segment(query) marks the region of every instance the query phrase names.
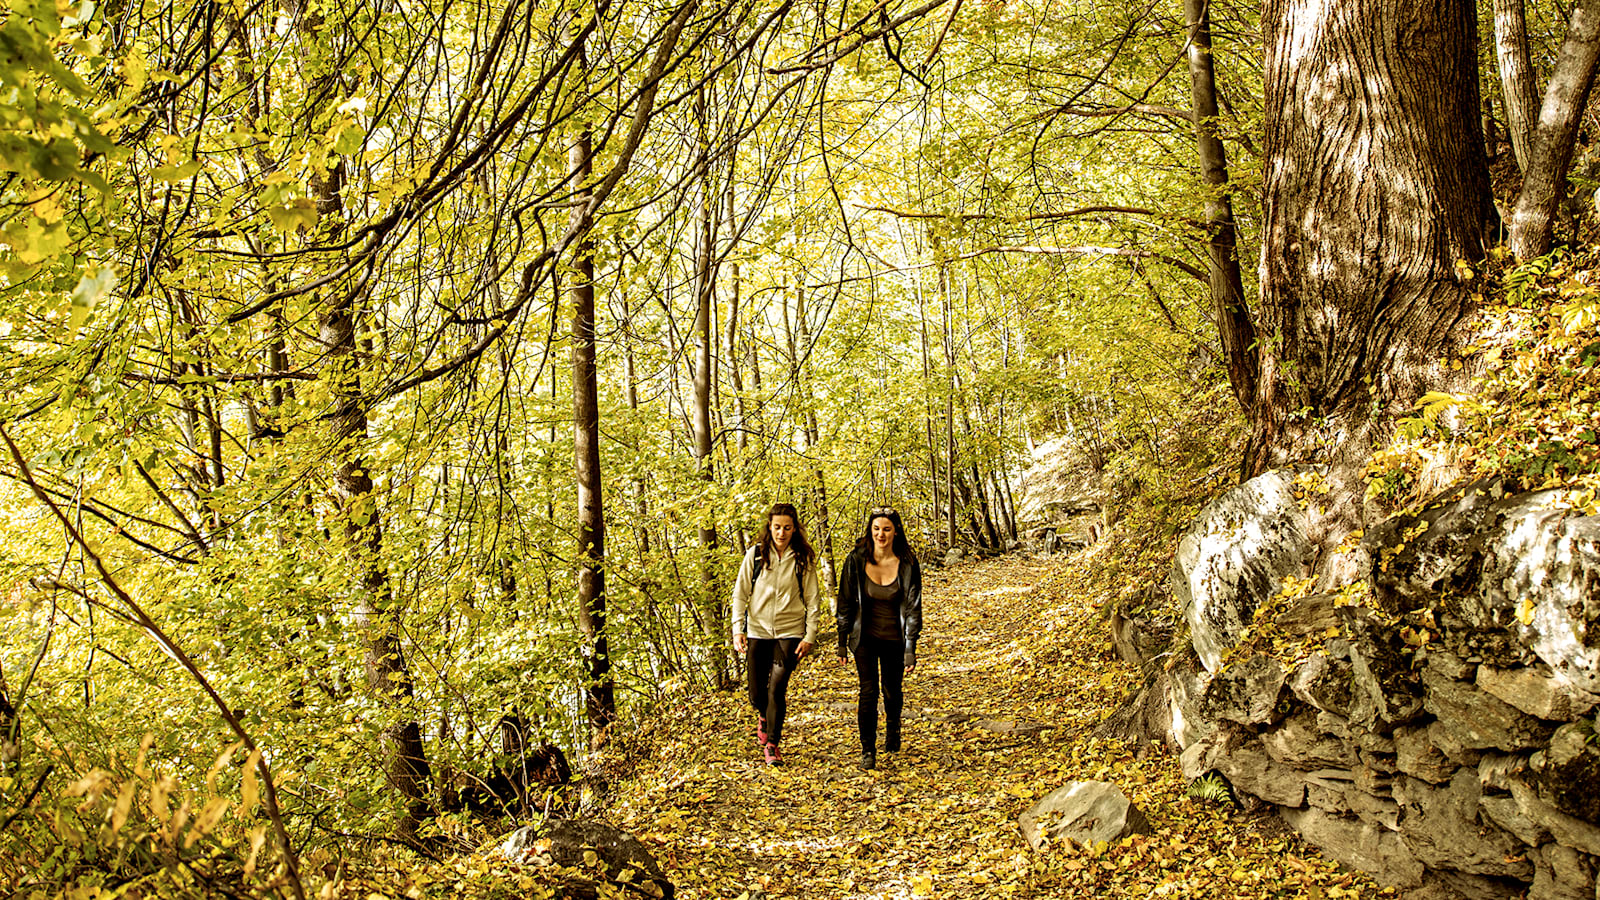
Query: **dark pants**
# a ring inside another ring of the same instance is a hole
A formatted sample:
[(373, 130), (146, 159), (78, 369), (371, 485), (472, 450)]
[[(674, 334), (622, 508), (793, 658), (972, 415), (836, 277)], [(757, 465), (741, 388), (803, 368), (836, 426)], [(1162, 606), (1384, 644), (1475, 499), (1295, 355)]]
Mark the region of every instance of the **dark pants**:
[(779, 743), (786, 706), (786, 695), (790, 676), (799, 663), (798, 649), (801, 638), (767, 639), (750, 639), (748, 641), (747, 655), (749, 698), (754, 709), (765, 718), (768, 740), (774, 745)]
[(882, 640), (863, 633), (855, 652), (855, 660), (860, 686), (858, 701), (858, 728), (863, 752), (873, 752), (876, 740), (880, 671), (887, 732), (892, 735), (899, 735), (903, 702), (902, 687), (905, 673), (904, 646), (900, 640)]

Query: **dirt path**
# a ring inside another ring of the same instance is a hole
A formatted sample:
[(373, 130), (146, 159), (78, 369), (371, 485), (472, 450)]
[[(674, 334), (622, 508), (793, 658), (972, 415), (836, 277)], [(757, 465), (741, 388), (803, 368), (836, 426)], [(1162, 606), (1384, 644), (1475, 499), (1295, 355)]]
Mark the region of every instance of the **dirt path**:
[[(1132, 683), (1133, 673), (1105, 651), (1104, 626), (1092, 610), (1073, 606), (1063, 586), (1068, 570), (1062, 562), (1000, 560), (928, 575), (925, 586), (925, 624), (917, 673), (907, 678), (904, 752), (879, 755), (878, 771), (861, 772), (854, 722), (854, 667), (837, 664), (830, 646), (801, 666), (792, 683), (782, 768), (764, 766), (753, 737), (754, 715), (738, 694), (713, 697), (689, 716), (690, 725), (663, 749), (660, 765), (648, 772), (614, 812), (653, 849), (683, 898), (1050, 896), (1195, 896), (1368, 896), (1357, 882), (1339, 884), (1325, 863), (1301, 859), (1305, 851), (1272, 820), (1188, 800), (1175, 760), (1158, 752), (1138, 761), (1126, 747), (1083, 739)], [(1070, 780), (1092, 778), (1120, 783), (1149, 817), (1156, 833), (1123, 846), (1033, 854), (1021, 838), (1015, 819), (1039, 797)], [(1247, 855), (1261, 855), (1250, 871), (1237, 872)], [(1297, 879), (1317, 893), (1300, 894)]]

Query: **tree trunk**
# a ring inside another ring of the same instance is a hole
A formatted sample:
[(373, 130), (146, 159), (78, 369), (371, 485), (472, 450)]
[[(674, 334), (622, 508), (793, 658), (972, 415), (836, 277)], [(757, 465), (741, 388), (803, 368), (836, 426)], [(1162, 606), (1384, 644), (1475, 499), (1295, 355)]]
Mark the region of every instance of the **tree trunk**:
[(1258, 406), (1246, 472), (1305, 458), (1328, 463), (1328, 505), (1313, 516), (1311, 537), (1322, 549), (1320, 590), (1332, 590), (1350, 581), (1362, 567), (1359, 552), (1343, 548), (1346, 537), (1362, 526), (1362, 468), (1389, 418), (1408, 410), (1424, 391), (1451, 385), (1447, 364), (1475, 307), (1470, 263), (1481, 259), (1490, 193), (1481, 127), (1474, 4), (1468, 0), (1357, 0), (1331, 5), (1301, 0), (1267, 0), (1263, 17), (1266, 46), (1263, 246), (1261, 259), (1262, 403)]
[(1556, 211), (1564, 195), (1578, 128), (1587, 103), (1600, 53), (1600, 0), (1581, 0), (1572, 10), (1568, 32), (1559, 52), (1547, 86), (1536, 126), (1529, 142), (1528, 162), (1524, 167), (1524, 179), (1510, 220), (1512, 250), (1519, 261), (1534, 258), (1550, 252)]
[(930, 226), (930, 243), (936, 262), (941, 314), (941, 342), (944, 364), (945, 418), (945, 459), (946, 495), (948, 500), (947, 523), (949, 547), (957, 545), (957, 525), (956, 482), (957, 454), (955, 442), (954, 415), (955, 384), (954, 377), (956, 360), (952, 330), (953, 309), (950, 295), (949, 266), (937, 234), (933, 233)]
[[(802, 361), (809, 358), (812, 341), (805, 301), (804, 276), (796, 274), (796, 321), (800, 342), (795, 362), (794, 377), (797, 385), (804, 386), (798, 391), (806, 406), (805, 419), (806, 450), (814, 449), (820, 441), (820, 429), (815, 408), (815, 399), (810, 390), (809, 367)], [(816, 502), (816, 533), (819, 552), (820, 573), (827, 592), (831, 594), (837, 591), (837, 575), (835, 567), (828, 495), (824, 471), (820, 464), (813, 468)]]
[(1530, 144), (1539, 113), (1537, 81), (1531, 63), (1526, 23), (1524, 0), (1493, 0), (1493, 19), (1497, 59), (1508, 132), (1516, 161), (1524, 173), (1528, 172)]
[(584, 691), (586, 713), (596, 741), (616, 717), (615, 694), (606, 630), (607, 604), (604, 569), (605, 551), (605, 526), (602, 492), (595, 328), (594, 257), (590, 234), (593, 223), (589, 206), (592, 144), (592, 135), (585, 127), (569, 150), (569, 179), (573, 189), (571, 229), (578, 235), (568, 296), (573, 305), (571, 330), (573, 379), (574, 455), (577, 495), (578, 532), (577, 611), (586, 668)]
[(1208, 189), (1205, 209), (1210, 291), (1230, 384), (1241, 407), (1248, 415), (1257, 403), (1260, 371), (1255, 328), (1245, 299), (1237, 248), (1237, 231), (1232, 210), (1226, 150), (1217, 133), (1218, 108), (1208, 0), (1183, 0), (1189, 40), (1188, 57), (1194, 120), (1202, 178)]
[[(931, 491), (930, 533), (936, 535), (941, 514), (941, 491), (937, 441), (934, 429), (934, 412), (929, 394), (932, 383), (932, 371), (926, 305), (920, 277), (915, 284), (918, 311), (921, 367), (924, 389), (920, 391), (923, 407), (923, 418)], [(949, 500), (947, 493), (943, 499)]]
[(1359, 427), (1373, 410), (1406, 410), (1418, 395), (1444, 378), (1439, 361), (1453, 345), (1474, 303), (1465, 262), (1481, 259), (1489, 183), (1480, 126), (1474, 6), (1467, 0), (1435, 0), (1417, 5), (1390, 0), (1358, 0), (1331, 6), (1300, 0), (1267, 0), (1266, 9), (1264, 224), (1261, 262), (1264, 402), (1258, 411), (1257, 468), (1289, 458), (1320, 454), (1319, 446)]
[[(706, 89), (703, 85), (695, 94), (694, 111), (698, 127), (694, 222), (694, 306), (693, 427), (694, 454), (700, 477), (709, 493), (715, 486), (711, 409), (714, 366), (713, 311), (715, 307), (715, 212), (708, 159)], [(719, 687), (732, 688), (732, 668), (721, 630), (731, 613), (716, 576), (715, 554), (718, 545), (717, 524), (709, 511), (713, 505), (708, 503), (706, 517), (699, 525), (703, 606), (706, 610)]]
[[(318, 338), (337, 404), (329, 421), (335, 437), (333, 457), (335, 496), (344, 525), (350, 561), (358, 579), (353, 617), (365, 636), (365, 673), (369, 687), (390, 719), (381, 734), (387, 780), (406, 800), (407, 812), (398, 829), (409, 837), (432, 812), (428, 797), (430, 773), (418, 723), (409, 708), (415, 688), (400, 642), (400, 623), (383, 554), (383, 527), (369, 468), (362, 452), (369, 424), (356, 353), (359, 293), (339, 284), (328, 287), (318, 314)], [(345, 173), (342, 160), (324, 174), (313, 174), (308, 183), (327, 242), (334, 243), (343, 233), (347, 216), (342, 195)], [(324, 22), (322, 14), (303, 2), (287, 6), (297, 29), (310, 45), (319, 41)], [(327, 96), (333, 75), (324, 75), (310, 95)]]

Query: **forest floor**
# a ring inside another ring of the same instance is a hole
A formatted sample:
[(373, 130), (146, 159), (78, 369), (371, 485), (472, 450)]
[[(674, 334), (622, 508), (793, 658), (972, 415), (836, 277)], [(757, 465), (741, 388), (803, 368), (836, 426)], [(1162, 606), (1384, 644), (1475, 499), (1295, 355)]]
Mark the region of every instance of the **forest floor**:
[[(648, 759), (612, 800), (610, 815), (650, 847), (682, 898), (1098, 897), (1385, 897), (1394, 895), (1320, 857), (1273, 816), (1244, 813), (1225, 802), (1191, 798), (1175, 757), (1091, 737), (1092, 729), (1136, 682), (1136, 674), (1108, 650), (1104, 617), (1073, 589), (1083, 567), (1062, 561), (1006, 558), (926, 574), (925, 621), (917, 672), (907, 677), (904, 751), (880, 756), (876, 771), (861, 771), (854, 718), (855, 675), (825, 643), (794, 675), (783, 743), (786, 766), (766, 767), (753, 736), (755, 717), (740, 693), (697, 697), (665, 720)], [(1018, 815), (1069, 780), (1115, 781), (1148, 817), (1153, 833), (1098, 847), (1030, 851), (1017, 826)]]

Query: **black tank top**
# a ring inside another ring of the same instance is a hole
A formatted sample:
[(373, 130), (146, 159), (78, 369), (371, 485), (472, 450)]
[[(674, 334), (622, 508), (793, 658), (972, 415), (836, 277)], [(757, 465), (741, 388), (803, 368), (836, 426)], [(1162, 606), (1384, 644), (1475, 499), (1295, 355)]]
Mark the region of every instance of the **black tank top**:
[(864, 576), (867, 594), (870, 601), (870, 608), (866, 617), (865, 630), (870, 636), (882, 640), (898, 641), (901, 637), (898, 609), (900, 604), (902, 592), (898, 578), (889, 585), (880, 585), (870, 578)]

